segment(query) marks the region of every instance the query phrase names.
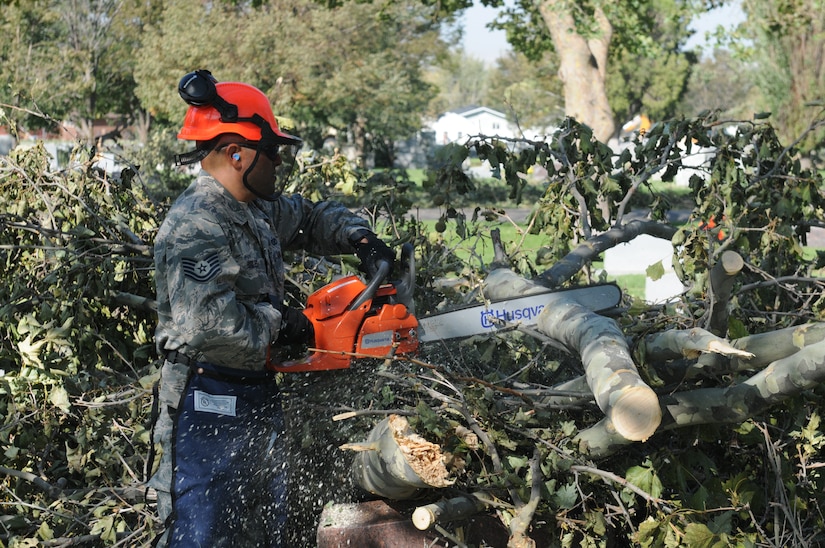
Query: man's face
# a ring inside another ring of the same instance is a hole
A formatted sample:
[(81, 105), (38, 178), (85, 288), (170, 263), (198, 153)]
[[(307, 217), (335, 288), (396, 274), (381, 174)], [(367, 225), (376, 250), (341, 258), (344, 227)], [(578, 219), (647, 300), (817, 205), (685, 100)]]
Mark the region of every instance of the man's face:
[(237, 143), (241, 149), (241, 156), (244, 167), (244, 183), (251, 192), (264, 199), (274, 195), (278, 184), (276, 173), (276, 168), (282, 163), (279, 155), (277, 146), (267, 147), (262, 150), (257, 143)]

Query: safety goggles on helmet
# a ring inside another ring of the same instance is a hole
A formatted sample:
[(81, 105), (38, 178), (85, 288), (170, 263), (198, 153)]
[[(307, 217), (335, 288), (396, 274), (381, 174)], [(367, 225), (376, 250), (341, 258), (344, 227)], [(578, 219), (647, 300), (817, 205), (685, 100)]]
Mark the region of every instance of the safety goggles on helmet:
[(235, 143), (239, 146), (250, 149), (257, 150), (264, 154), (268, 159), (274, 163), (279, 164), (281, 163), (282, 159), (280, 155), (280, 146), (270, 144), (265, 146), (260, 143)]
[[(178, 87), (179, 96), (190, 106), (178, 137), (185, 140), (194, 140), (202, 143), (196, 150), (176, 156), (176, 164), (181, 165), (190, 164), (203, 160), (214, 148), (217, 136), (228, 133), (237, 134), (251, 142), (255, 142), (258, 153), (252, 165), (244, 176), (244, 183), (248, 186), (246, 176), (254, 166), (261, 152), (277, 164), (276, 175), (279, 188), (275, 194), (263, 196), (253, 190), (256, 195), (267, 200), (274, 200), (286, 184), (302, 142), (300, 138), (281, 131), (267, 98), (261, 91), (251, 85), (235, 82), (218, 82), (208, 70), (197, 70), (182, 77)], [(280, 158), (283, 162), (278, 166), (275, 158)]]

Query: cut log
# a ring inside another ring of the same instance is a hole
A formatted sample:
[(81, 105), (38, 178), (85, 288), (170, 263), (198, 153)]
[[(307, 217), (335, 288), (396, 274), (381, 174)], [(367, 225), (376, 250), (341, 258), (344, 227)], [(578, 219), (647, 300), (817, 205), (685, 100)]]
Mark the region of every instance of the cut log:
[(417, 507), (412, 514), (412, 521), (416, 528), (420, 530), (427, 530), (437, 523), (444, 523), (464, 519), (485, 510), (487, 506), (487, 504), (475, 496), (469, 495), (447, 499), (423, 506)]
[[(663, 418), (661, 430), (670, 430), (687, 426), (714, 423), (740, 423), (772, 406), (815, 386), (825, 381), (825, 340), (804, 347), (797, 352), (771, 363), (760, 372), (740, 383), (729, 387), (699, 389), (676, 393), (662, 398)], [(578, 433), (580, 448), (592, 458), (604, 458), (630, 442), (618, 434), (609, 420), (604, 419), (595, 425)]]
[(673, 394), (662, 402), (669, 416), (667, 428), (710, 423), (728, 423), (741, 422), (786, 399), (825, 381), (825, 340), (806, 347), (791, 355), (776, 361), (743, 382), (729, 387), (701, 389)]

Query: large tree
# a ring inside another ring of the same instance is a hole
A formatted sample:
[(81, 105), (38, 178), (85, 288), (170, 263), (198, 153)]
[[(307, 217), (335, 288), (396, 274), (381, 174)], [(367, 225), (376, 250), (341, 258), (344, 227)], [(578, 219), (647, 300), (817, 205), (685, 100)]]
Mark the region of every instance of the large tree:
[[(133, 112), (139, 107), (133, 92), (132, 70), (135, 60), (134, 53), (144, 20), (141, 16), (147, 6), (133, 1), (107, 0), (52, 0), (45, 2), (25, 0), (19, 2), (5, 3), (0, 11), (0, 24), (4, 29), (0, 36), (1, 52), (0, 79), (3, 83), (0, 97), (6, 104), (38, 108), (58, 121), (66, 120), (81, 129), (81, 137), (90, 139), (92, 122), (111, 114), (119, 118), (123, 128), (133, 120)], [(43, 123), (43, 117), (29, 117), (26, 125)]]
[[(779, 2), (765, 2), (746, 0), (741, 5), (748, 16), (746, 21), (740, 26), (741, 37), (748, 39), (739, 48), (745, 60), (756, 64), (755, 81), (763, 97), (765, 110), (772, 112), (776, 124), (785, 139), (800, 134), (807, 126), (811, 116), (811, 103), (822, 103), (825, 92), (825, 4), (816, 0), (787, 0)], [(802, 145), (806, 151), (822, 147), (825, 131), (820, 129), (809, 134)]]
[[(615, 133), (615, 115), (622, 115), (644, 106), (664, 116), (670, 115), (686, 78), (688, 61), (679, 50), (688, 37), (687, 22), (704, 4), (700, 1), (644, 0), (633, 2), (543, 0), (539, 2), (520, 0), (497, 20), (496, 26), (507, 30), (509, 40), (515, 49), (535, 58), (548, 50), (554, 51), (559, 61), (559, 76), (564, 86), (565, 114), (590, 126), (599, 140), (605, 141)], [(610, 80), (616, 81), (620, 82), (610, 93)], [(638, 72), (630, 74), (634, 65)], [(662, 83), (664, 74), (668, 83)]]
[[(182, 75), (196, 68), (208, 68), (218, 79), (246, 81), (261, 88), (271, 100), (277, 115), (292, 117), (298, 125), (297, 129), (312, 146), (319, 147), (330, 128), (337, 130), (341, 140), (355, 145), (359, 156), (363, 156), (370, 146), (408, 137), (419, 128), (421, 117), (434, 91), (424, 80), (423, 69), (427, 62), (446, 47), (425, 10), (416, 4), (394, 3), (377, 10), (370, 4), (351, 4), (328, 11), (310, 0), (289, 0), (276, 6), (223, 3), (208, 6), (193, 0), (178, 0), (168, 4), (161, 22), (146, 33), (136, 73), (138, 93), (143, 103), (159, 117), (176, 123), (181, 120), (186, 106), (177, 96), (176, 85)], [(206, 35), (202, 28), (214, 29)]]
[[(514, 49), (533, 59), (540, 59), (547, 51), (554, 51), (559, 62), (558, 75), (563, 83), (565, 114), (590, 126), (599, 140), (606, 142), (615, 133), (615, 120), (608, 96), (607, 85), (611, 53), (614, 48), (644, 57), (667, 56), (663, 64), (671, 63), (670, 72), (676, 67), (680, 73), (685, 71), (674, 58), (679, 53), (673, 48), (687, 39), (689, 32), (685, 25), (669, 24), (670, 33), (681, 28), (683, 35), (673, 34), (667, 44), (656, 44), (652, 30), (656, 26), (654, 20), (663, 6), (667, 7), (669, 23), (685, 22), (694, 14), (705, 7), (714, 4), (713, 0), (688, 0), (680, 1), (640, 0), (632, 2), (614, 2), (606, 0), (588, 0), (577, 2), (565, 0), (517, 0), (504, 10), (493, 26), (507, 31), (508, 40)], [(473, 4), (473, 0), (419, 0), (421, 4), (434, 7), (442, 17), (449, 17)], [(655, 103), (673, 103), (672, 92), (664, 93), (660, 90), (650, 100)], [(479, 0), (485, 6), (504, 7), (504, 0)], [(316, 0), (330, 7), (346, 4), (348, 0)], [(676, 90), (684, 89), (683, 77)]]
[(679, 0), (653, 0), (647, 5), (649, 26), (640, 30), (649, 39), (643, 51), (625, 47), (620, 42), (613, 47), (609, 57), (608, 75), (606, 83), (609, 101), (616, 120), (627, 121), (635, 115), (643, 113), (653, 120), (671, 119), (686, 91), (688, 79), (696, 62), (695, 53), (683, 51), (688, 34), (687, 28), (691, 13), (684, 8)]

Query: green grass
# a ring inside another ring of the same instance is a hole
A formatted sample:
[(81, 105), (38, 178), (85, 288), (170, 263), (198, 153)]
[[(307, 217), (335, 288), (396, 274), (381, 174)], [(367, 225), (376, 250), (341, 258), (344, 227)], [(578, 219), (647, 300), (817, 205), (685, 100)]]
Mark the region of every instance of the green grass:
[[(492, 263), (494, 254), (489, 236), (492, 229), (499, 229), (502, 241), (508, 254), (512, 257), (517, 253), (534, 262), (536, 257), (536, 253), (544, 244), (549, 236), (542, 234), (525, 234), (525, 226), (514, 226), (511, 222), (504, 221), (468, 223), (476, 234), (463, 240), (457, 235), (455, 221), (451, 220), (447, 224), (447, 229), (442, 234), (448, 246), (454, 247), (457, 256), (468, 262), (474, 268), (487, 267)], [(607, 280), (617, 283), (625, 293), (634, 297), (643, 299), (645, 295), (646, 274), (628, 274), (617, 276), (607, 276)], [(424, 226), (430, 231), (435, 232), (435, 221), (423, 221)], [(592, 263), (594, 270), (602, 269), (604, 263), (600, 261)]]
[(638, 299), (644, 299), (646, 294), (646, 274), (624, 274), (626, 275), (614, 276), (608, 276), (608, 281), (613, 281), (621, 288), (624, 293)]

